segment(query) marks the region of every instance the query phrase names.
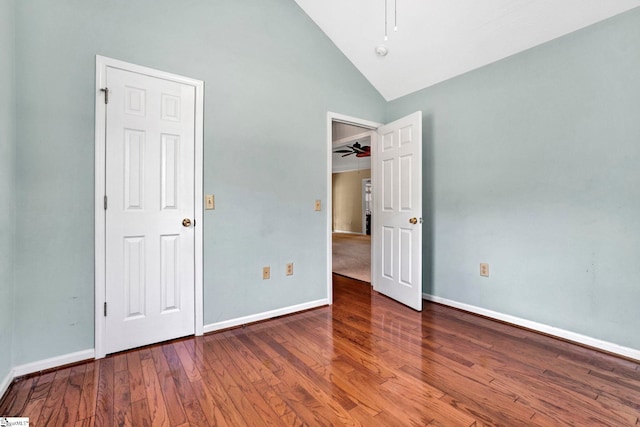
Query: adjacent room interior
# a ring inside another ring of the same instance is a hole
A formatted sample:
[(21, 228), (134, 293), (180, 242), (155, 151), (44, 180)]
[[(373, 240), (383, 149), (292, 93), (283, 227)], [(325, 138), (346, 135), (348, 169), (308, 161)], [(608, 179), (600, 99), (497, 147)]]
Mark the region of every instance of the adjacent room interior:
[(371, 283), (372, 182), (371, 177), (371, 142), (374, 134), (372, 130), (344, 123), (333, 121), (332, 126), (332, 236), (333, 273)]

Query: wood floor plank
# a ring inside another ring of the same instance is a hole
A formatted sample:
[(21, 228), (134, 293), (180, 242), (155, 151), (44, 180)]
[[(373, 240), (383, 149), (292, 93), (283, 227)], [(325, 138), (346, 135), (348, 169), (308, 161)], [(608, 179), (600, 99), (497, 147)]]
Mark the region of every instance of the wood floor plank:
[(192, 382), (191, 384), (197, 399), (204, 414), (210, 426), (227, 426), (229, 425), (226, 420), (222, 410), (215, 399), (204, 384), (204, 380)]
[(23, 417), (28, 417), (30, 420), (30, 426), (34, 427), (39, 425), (37, 421), (38, 421), (46, 399), (42, 398), (37, 400), (30, 400), (24, 409), (23, 413), (19, 415)]
[(114, 359), (109, 357), (104, 359), (97, 361), (98, 379), (94, 422), (96, 426), (101, 427), (113, 426), (114, 422), (114, 403), (113, 399), (114, 383)]
[(114, 405), (114, 423), (118, 426), (132, 426), (132, 413), (130, 393), (129, 372), (126, 370), (114, 371), (114, 395), (113, 399)]
[(77, 419), (77, 417), (86, 370), (86, 364), (82, 364), (71, 368), (61, 406), (56, 423), (52, 425), (63, 427), (74, 424)]
[(227, 391), (230, 386), (223, 381), (215, 374), (214, 369), (203, 373), (203, 381), (215, 401), (216, 405), (223, 417), (226, 423), (233, 426), (246, 424), (241, 408), (236, 407), (235, 403)]
[(179, 341), (174, 344), (173, 348), (177, 354), (180, 361), (183, 369), (187, 376), (190, 381), (198, 381), (202, 379), (200, 373), (200, 369), (204, 368), (202, 364), (198, 365), (188, 350), (183, 341)]
[(57, 371), (40, 415), (37, 421), (39, 425), (54, 426), (57, 416), (60, 411), (62, 405), (62, 401), (67, 385), (69, 376), (71, 372), (71, 368), (64, 368), (64, 369)]
[(568, 425), (640, 426), (640, 364), (434, 303), (426, 303), (419, 313), (371, 290), (372, 286), (335, 275), (333, 305), (206, 335), (172, 341), (111, 355), (106, 358), (18, 379), (12, 383), (0, 402), (0, 415), (29, 416), (33, 426), (213, 426), (330, 426), (334, 425), (369, 426), (545, 426)]
[(204, 427), (209, 427), (210, 425), (205, 414), (197, 400), (193, 400), (185, 404), (185, 409), (187, 416), (189, 422), (185, 424), (189, 426)]
[[(179, 357), (176, 351), (176, 345), (163, 345), (162, 350), (167, 361), (176, 389), (179, 398), (184, 407), (184, 405), (197, 399), (194, 391), (191, 385), (191, 382), (186, 373)], [(197, 377), (201, 380), (199, 373)]]
[(90, 417), (88, 418), (82, 419), (77, 421), (74, 425), (74, 427), (94, 427), (95, 425), (95, 419), (94, 417)]
[(173, 369), (181, 369), (181, 365), (169, 366), (161, 346), (155, 346), (151, 349), (152, 357), (154, 362), (155, 372), (159, 381), (159, 388), (162, 392), (163, 400), (169, 419), (170, 424), (174, 426), (187, 422), (186, 414), (181, 400), (175, 385), (172, 373)]
[(34, 378), (28, 378), (23, 381), (13, 384), (14, 391), (11, 395), (11, 399), (7, 399), (6, 408), (2, 408), (2, 412), (0, 412), (0, 416), (12, 416), (12, 414), (18, 414), (23, 413), (29, 401), (34, 383)]
[(129, 375), (130, 399), (132, 403), (141, 400), (146, 399), (145, 384), (143, 376), (141, 361), (139, 352), (134, 351), (130, 352), (127, 352), (127, 363)]
[(132, 424), (137, 427), (152, 427), (152, 422), (151, 415), (149, 411), (148, 404), (146, 399), (140, 399), (132, 403)]
[(217, 354), (219, 359), (212, 365), (215, 375), (223, 381), (225, 389), (236, 407), (242, 412), (245, 422), (249, 425), (261, 426), (274, 425), (273, 420), (277, 416), (260, 395), (247, 377), (245, 372), (241, 371), (237, 366), (232, 355), (225, 351), (226, 342), (221, 342), (218, 348)]
[(56, 374), (55, 370), (40, 375), (34, 379), (35, 384), (32, 390), (30, 397), (31, 400), (38, 400), (42, 398), (46, 398), (48, 395), (52, 384)]
[(99, 380), (99, 371), (98, 367), (101, 366), (97, 363), (89, 363), (86, 370), (82, 387), (81, 395), (76, 420), (79, 421), (88, 419), (92, 419), (95, 415)]
[(182, 341), (185, 347), (189, 353), (194, 362), (195, 366), (200, 373), (211, 369), (208, 363), (207, 359), (205, 355), (206, 347), (206, 336), (204, 337), (196, 337), (193, 339)]
[(114, 362), (114, 372), (116, 373), (128, 370), (127, 353), (125, 352), (123, 353), (117, 354), (113, 356)]
[(169, 418), (156, 368), (152, 357), (147, 357), (141, 361), (145, 383), (145, 388), (147, 399), (142, 401), (146, 406), (148, 413), (150, 426), (169, 427), (171, 424)]

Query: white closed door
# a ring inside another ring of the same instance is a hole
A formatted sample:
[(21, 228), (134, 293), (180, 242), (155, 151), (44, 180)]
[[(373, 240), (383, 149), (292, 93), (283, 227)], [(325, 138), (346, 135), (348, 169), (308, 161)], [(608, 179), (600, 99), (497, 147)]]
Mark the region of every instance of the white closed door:
[(418, 311), (422, 311), (422, 151), (422, 112), (417, 112), (377, 129), (378, 137), (373, 152), (374, 199), (373, 222), (373, 273), (372, 284), (375, 290), (396, 300)]
[(105, 74), (109, 100), (106, 109), (106, 177), (105, 284), (106, 318), (104, 334), (105, 354), (193, 334), (195, 330), (194, 291), (194, 146), (195, 88), (186, 84), (108, 66)]

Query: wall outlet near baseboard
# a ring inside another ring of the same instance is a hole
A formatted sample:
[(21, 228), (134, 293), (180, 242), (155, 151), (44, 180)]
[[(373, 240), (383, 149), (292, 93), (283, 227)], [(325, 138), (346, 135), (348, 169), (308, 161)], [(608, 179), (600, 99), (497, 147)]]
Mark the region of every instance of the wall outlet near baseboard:
[(289, 276), (293, 275), (293, 263), (287, 263), (286, 266), (286, 275)]
[(480, 263), (480, 276), (487, 277), (489, 277), (489, 264), (487, 263)]

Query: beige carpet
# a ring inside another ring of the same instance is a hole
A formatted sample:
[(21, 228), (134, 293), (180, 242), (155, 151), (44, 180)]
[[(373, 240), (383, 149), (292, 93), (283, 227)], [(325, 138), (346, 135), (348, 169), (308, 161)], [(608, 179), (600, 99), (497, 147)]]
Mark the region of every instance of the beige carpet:
[(333, 233), (333, 272), (345, 276), (371, 283), (371, 236), (342, 233)]

